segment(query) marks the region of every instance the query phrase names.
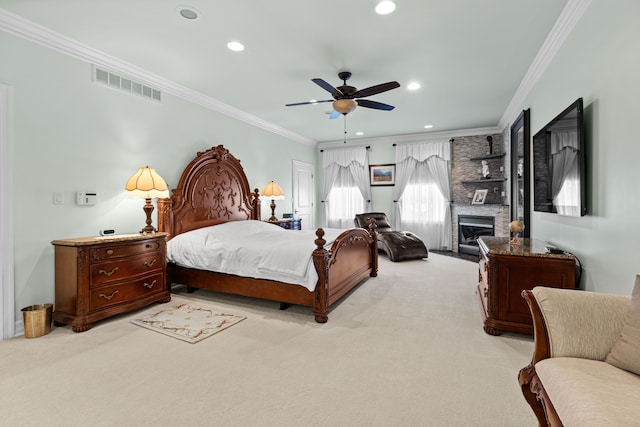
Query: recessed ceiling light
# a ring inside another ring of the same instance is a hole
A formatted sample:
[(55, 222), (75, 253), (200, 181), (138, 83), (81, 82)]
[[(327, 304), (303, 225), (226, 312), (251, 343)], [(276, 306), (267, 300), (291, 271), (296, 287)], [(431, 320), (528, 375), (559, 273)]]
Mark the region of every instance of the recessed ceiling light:
[(179, 10), (180, 15), (185, 19), (194, 20), (198, 18), (198, 14), (195, 10), (195, 9), (184, 7)]
[(408, 90), (416, 90), (420, 88), (421, 87), (420, 83), (416, 82), (411, 82), (407, 87)]
[(386, 15), (391, 13), (395, 10), (396, 6), (392, 1), (388, 0), (384, 0), (379, 3), (378, 4), (375, 9), (376, 13), (377, 13), (381, 15)]
[(433, 125), (425, 125), (424, 128), (427, 129), (433, 128)]
[(357, 137), (358, 136), (361, 136), (365, 134), (363, 133), (365, 132), (360, 131), (356, 132)]
[(227, 46), (230, 50), (239, 52), (244, 50), (244, 45), (241, 43), (237, 41), (232, 41), (228, 43)]

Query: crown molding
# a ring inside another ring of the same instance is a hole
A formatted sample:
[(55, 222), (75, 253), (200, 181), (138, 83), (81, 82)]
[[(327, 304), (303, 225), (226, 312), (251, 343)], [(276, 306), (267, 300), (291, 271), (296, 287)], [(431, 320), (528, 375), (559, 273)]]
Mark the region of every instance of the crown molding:
[(117, 73), (125, 75), (185, 100), (244, 122), (248, 124), (305, 145), (316, 145), (316, 141), (293, 132), (240, 110), (222, 102), (139, 67), (84, 44), (8, 11), (0, 7), (0, 30), (57, 51), (82, 61), (97, 65)]
[(499, 127), (504, 129), (519, 114), (522, 109), (527, 107), (520, 108), (531, 91), (548, 67), (560, 48), (576, 26), (591, 3), (592, 0), (568, 0), (568, 1), (531, 65), (524, 77), (502, 116), (498, 124)]

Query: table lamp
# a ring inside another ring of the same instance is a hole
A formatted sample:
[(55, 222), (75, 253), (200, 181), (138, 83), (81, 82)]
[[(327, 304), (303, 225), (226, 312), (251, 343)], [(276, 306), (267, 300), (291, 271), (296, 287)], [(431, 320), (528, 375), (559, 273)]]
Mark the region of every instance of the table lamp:
[(151, 203), (151, 198), (165, 198), (169, 196), (168, 188), (166, 183), (163, 178), (159, 176), (155, 170), (147, 166), (139, 169), (137, 173), (130, 177), (126, 184), (126, 190), (129, 195), (140, 197), (145, 199), (145, 204), (143, 208), (146, 214), (146, 226), (139, 232), (142, 234), (154, 233), (156, 231), (152, 225), (151, 215), (154, 209)]
[(272, 214), (268, 221), (278, 221), (275, 215), (275, 209), (276, 207), (275, 200), (284, 200), (284, 195), (283, 191), (279, 185), (276, 182), (272, 181), (261, 190), (261, 195), (272, 200), (270, 205)]

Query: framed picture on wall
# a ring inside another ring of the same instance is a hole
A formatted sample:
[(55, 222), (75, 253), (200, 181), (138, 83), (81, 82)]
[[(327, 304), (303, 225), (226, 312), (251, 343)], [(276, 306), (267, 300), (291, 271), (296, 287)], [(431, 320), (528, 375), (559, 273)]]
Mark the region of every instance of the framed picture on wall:
[(391, 186), (395, 185), (395, 164), (382, 164), (378, 165), (369, 165), (370, 173), (370, 186)]
[(472, 204), (484, 204), (488, 191), (487, 189), (477, 189), (474, 194), (472, 201)]

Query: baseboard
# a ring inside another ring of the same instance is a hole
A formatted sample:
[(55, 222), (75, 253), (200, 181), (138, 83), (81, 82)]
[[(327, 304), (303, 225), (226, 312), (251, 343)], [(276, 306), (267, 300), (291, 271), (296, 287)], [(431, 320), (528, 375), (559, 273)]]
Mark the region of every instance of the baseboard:
[(20, 321), (16, 321), (14, 327), (14, 337), (16, 337), (24, 335), (24, 323), (21, 319)]

